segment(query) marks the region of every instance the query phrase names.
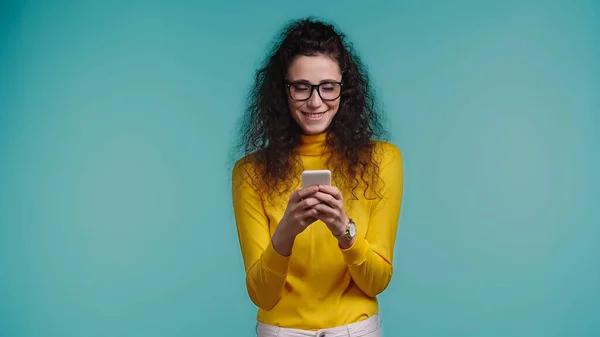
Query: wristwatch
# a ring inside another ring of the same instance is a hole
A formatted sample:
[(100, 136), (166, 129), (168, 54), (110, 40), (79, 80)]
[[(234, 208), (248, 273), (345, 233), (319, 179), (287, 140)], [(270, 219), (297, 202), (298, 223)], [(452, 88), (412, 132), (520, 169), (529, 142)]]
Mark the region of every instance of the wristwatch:
[(356, 225), (353, 220), (349, 218), (349, 222), (345, 232), (339, 236), (337, 236), (338, 239), (343, 238), (347, 239), (348, 240), (352, 240), (356, 235)]

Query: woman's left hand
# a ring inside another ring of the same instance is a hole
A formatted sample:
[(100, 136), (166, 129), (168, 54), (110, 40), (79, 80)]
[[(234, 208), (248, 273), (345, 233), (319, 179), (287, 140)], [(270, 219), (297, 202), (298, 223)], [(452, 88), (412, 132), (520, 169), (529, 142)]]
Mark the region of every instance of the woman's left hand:
[(344, 202), (342, 194), (339, 189), (333, 186), (319, 185), (319, 191), (312, 196), (313, 197), (321, 201), (322, 203), (312, 207), (319, 212), (316, 218), (324, 222), (335, 237), (339, 237), (345, 233), (349, 222), (349, 219), (344, 210)]

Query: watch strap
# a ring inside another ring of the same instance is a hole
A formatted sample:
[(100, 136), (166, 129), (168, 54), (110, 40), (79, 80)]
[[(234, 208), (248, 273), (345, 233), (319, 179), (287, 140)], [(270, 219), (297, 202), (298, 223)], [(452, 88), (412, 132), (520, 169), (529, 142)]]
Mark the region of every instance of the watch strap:
[(348, 218), (348, 222), (345, 231), (341, 234), (337, 236), (334, 236), (338, 239), (340, 239), (344, 238), (350, 240), (354, 237), (350, 233), (350, 229), (351, 225), (352, 225), (356, 226), (354, 222), (351, 218)]

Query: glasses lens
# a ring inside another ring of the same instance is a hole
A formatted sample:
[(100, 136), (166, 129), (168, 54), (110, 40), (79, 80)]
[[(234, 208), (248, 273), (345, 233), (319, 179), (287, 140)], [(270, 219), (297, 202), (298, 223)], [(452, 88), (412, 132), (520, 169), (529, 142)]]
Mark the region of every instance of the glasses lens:
[(292, 99), (299, 100), (304, 100), (309, 98), (311, 94), (311, 86), (306, 84), (300, 83), (295, 83), (290, 86), (290, 95)]
[[(292, 83), (289, 88), (289, 92), (292, 99), (297, 100), (305, 100), (311, 97), (313, 89), (312, 85), (305, 83)], [(327, 82), (319, 85), (319, 93), (321, 98), (325, 100), (334, 100), (338, 98), (341, 93), (341, 86), (339, 83), (331, 82)]]
[(326, 100), (331, 100), (335, 99), (339, 97), (341, 92), (341, 85), (338, 83), (322, 83), (319, 88), (321, 97)]

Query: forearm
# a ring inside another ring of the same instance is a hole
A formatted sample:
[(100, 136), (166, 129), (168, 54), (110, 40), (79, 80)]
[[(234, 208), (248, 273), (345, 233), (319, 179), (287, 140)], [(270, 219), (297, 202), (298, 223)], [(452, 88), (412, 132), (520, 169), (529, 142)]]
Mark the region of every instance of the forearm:
[(271, 240), (274, 250), (280, 255), (288, 258), (291, 254), (293, 245), (295, 240), (295, 236), (285, 233), (284, 226), (279, 225), (276, 230)]
[(346, 249), (340, 244), (344, 258), (354, 282), (363, 292), (369, 296), (374, 297), (381, 293), (387, 287), (391, 280), (393, 269), (392, 262), (378, 254), (372, 248), (367, 240), (363, 238), (357, 238), (350, 248)]
[(258, 262), (248, 269), (246, 275), (246, 282), (248, 293), (252, 301), (260, 308), (266, 310), (270, 310), (279, 301), (286, 281), (289, 256), (283, 256), (275, 251), (273, 244), (270, 244), (262, 254)]

